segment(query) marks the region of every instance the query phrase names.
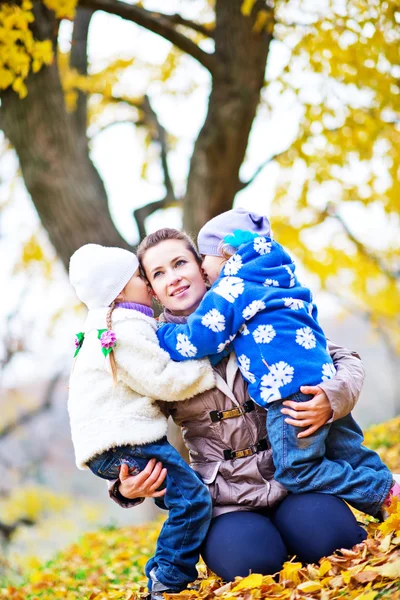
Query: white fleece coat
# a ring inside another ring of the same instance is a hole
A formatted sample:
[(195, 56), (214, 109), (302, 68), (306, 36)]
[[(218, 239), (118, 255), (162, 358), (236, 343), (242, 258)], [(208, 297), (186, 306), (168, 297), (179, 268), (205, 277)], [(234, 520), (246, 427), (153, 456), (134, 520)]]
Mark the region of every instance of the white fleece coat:
[(117, 344), (114, 349), (117, 366), (118, 383), (114, 387), (108, 359), (103, 355), (97, 329), (106, 329), (107, 308), (100, 308), (89, 311), (84, 328), (85, 338), (70, 375), (68, 407), (77, 467), (85, 470), (87, 462), (97, 454), (119, 445), (138, 445), (158, 441), (167, 433), (167, 420), (155, 400), (174, 401), (185, 400), (214, 387), (215, 383), (212, 369), (208, 360), (192, 360), (182, 363), (172, 361), (168, 353), (160, 348), (156, 333), (156, 320), (132, 309), (116, 308), (112, 315), (112, 326), (117, 338)]

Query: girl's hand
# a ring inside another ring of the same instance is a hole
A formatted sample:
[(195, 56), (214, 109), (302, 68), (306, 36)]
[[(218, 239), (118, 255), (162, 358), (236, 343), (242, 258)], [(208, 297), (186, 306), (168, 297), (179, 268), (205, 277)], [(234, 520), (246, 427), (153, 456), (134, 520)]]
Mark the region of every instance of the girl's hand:
[(167, 489), (157, 491), (164, 481), (167, 473), (167, 469), (162, 467), (162, 463), (153, 458), (147, 464), (144, 470), (136, 475), (129, 475), (129, 468), (127, 464), (122, 464), (120, 470), (119, 478), (120, 482), (118, 489), (122, 496), (129, 499), (143, 498), (147, 497), (156, 498), (164, 496)]
[(314, 398), (306, 402), (299, 403), (294, 401), (286, 401), (282, 403), (286, 408), (281, 410), (282, 414), (287, 415), (292, 418), (285, 419), (285, 422), (296, 427), (308, 427), (306, 430), (298, 434), (298, 438), (306, 437), (312, 434), (329, 420), (332, 416), (333, 412), (328, 399), (324, 391), (318, 386), (301, 386), (300, 391), (305, 394), (313, 394)]

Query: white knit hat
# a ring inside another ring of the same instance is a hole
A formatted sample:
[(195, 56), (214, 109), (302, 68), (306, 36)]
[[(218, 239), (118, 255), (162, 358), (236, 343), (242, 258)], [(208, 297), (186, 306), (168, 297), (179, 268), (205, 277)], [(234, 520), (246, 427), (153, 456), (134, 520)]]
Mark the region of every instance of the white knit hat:
[(86, 244), (78, 249), (71, 257), (69, 265), (69, 279), (79, 299), (90, 309), (109, 306), (123, 289), (139, 267), (139, 262), (135, 254), (122, 248), (101, 246), (96, 244)]

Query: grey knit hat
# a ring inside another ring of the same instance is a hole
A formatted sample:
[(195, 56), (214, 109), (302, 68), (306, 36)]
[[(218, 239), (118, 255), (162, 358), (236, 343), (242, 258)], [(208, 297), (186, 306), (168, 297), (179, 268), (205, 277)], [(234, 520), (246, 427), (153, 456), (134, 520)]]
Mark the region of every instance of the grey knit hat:
[(217, 256), (221, 255), (220, 251), (221, 243), (226, 236), (232, 234), (237, 230), (249, 231), (260, 236), (271, 237), (271, 231), (270, 224), (267, 217), (250, 212), (244, 208), (236, 208), (223, 213), (213, 218), (203, 226), (198, 235), (197, 243), (200, 254), (206, 255)]
[(126, 285), (139, 267), (139, 262), (135, 254), (125, 249), (114, 247), (106, 247), (95, 244), (86, 244), (78, 249), (70, 258), (69, 269), (69, 277), (79, 299), (90, 309), (109, 306)]

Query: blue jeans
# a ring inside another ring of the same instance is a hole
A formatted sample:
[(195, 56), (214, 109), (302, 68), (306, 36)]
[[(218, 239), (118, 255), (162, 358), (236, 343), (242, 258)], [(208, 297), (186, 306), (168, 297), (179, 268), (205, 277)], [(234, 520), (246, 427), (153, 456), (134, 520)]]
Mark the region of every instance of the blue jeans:
[[(157, 459), (167, 468), (166, 493), (156, 504), (170, 511), (168, 517), (163, 526), (158, 539), (155, 556), (149, 560), (146, 566), (146, 574), (148, 578), (151, 570), (155, 569), (156, 579), (173, 591), (180, 591), (197, 578), (197, 565), (201, 545), (207, 533), (211, 519), (212, 511), (211, 498), (208, 489), (193, 470), (186, 464), (177, 451), (164, 438), (158, 442), (135, 446), (120, 446), (105, 452), (91, 460), (88, 464), (93, 473), (105, 479), (112, 480), (118, 478), (121, 464), (125, 463), (129, 464), (131, 474), (137, 473), (145, 468), (151, 458)], [(151, 582), (149, 578), (149, 589), (151, 589)]]
[(224, 580), (231, 581), (237, 576), (245, 577), (251, 572), (266, 575), (276, 573), (291, 556), (296, 555), (299, 561), (313, 563), (341, 548), (349, 549), (361, 542), (367, 537), (366, 531), (358, 525), (354, 516), (348, 506), (340, 498), (318, 493), (290, 494), (275, 508), (256, 512), (244, 511), (226, 513), (213, 519), (201, 551), (203, 559), (209, 568)]
[[(392, 485), (392, 474), (376, 453), (362, 445), (363, 437), (361, 429), (350, 415), (322, 427), (309, 437), (298, 439), (297, 434), (306, 428), (298, 428), (285, 423), (286, 416), (281, 413), (282, 404), (288, 398), (270, 403), (267, 414), (267, 429), (273, 453), (273, 459), (276, 469), (275, 478), (292, 493), (317, 492), (338, 496), (359, 510), (374, 516), (378, 513)], [(291, 396), (290, 399), (300, 403), (311, 399), (313, 395), (305, 395), (300, 392)]]

